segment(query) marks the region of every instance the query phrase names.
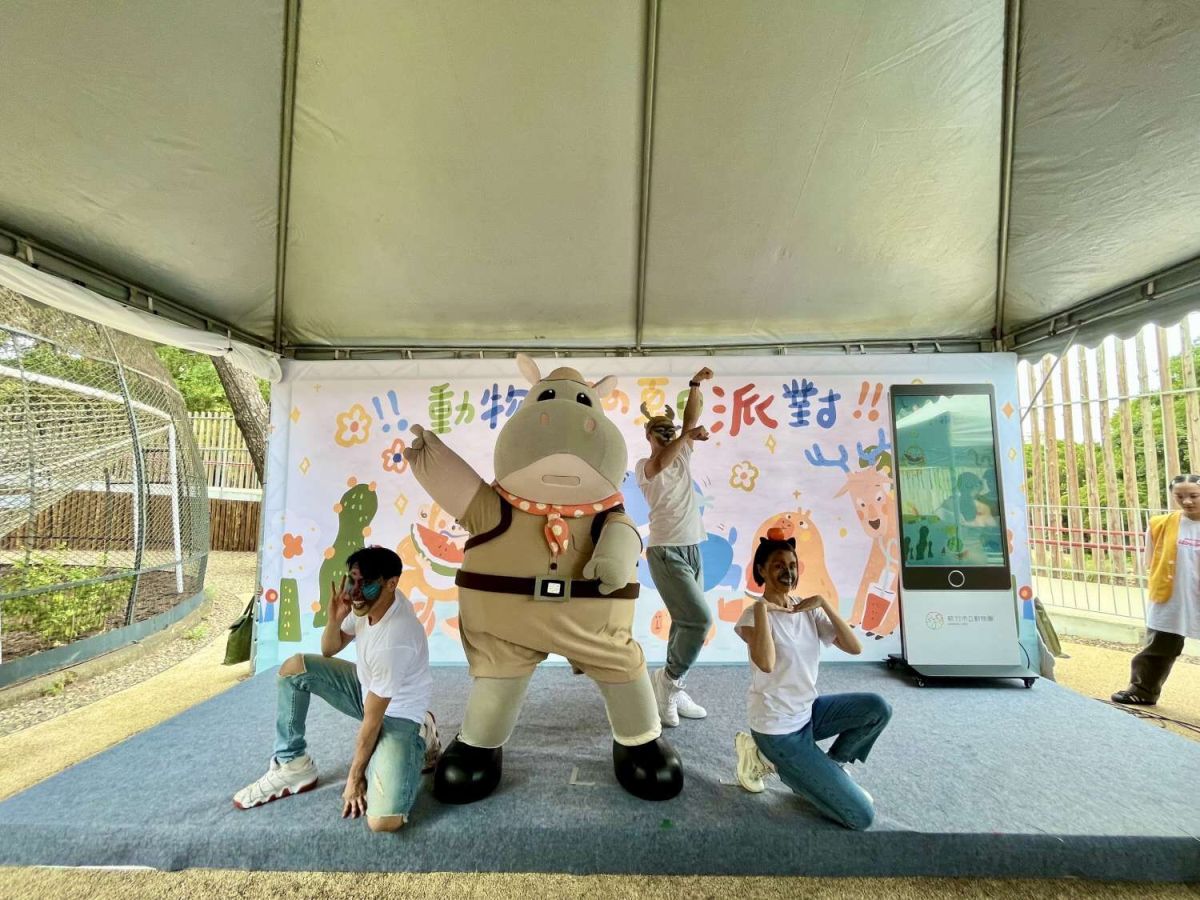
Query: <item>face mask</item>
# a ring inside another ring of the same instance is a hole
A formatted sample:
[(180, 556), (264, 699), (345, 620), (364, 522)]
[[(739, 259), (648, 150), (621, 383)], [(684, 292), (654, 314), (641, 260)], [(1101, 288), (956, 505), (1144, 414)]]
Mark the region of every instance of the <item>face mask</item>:
[(375, 601), (381, 594), (384, 585), (380, 582), (373, 582), (361, 588), (360, 592), (363, 598), (368, 601)]

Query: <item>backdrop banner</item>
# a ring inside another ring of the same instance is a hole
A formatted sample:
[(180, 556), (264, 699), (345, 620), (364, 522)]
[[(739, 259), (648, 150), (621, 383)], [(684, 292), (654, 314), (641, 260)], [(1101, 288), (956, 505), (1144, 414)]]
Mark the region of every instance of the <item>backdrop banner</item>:
[[(702, 551), (704, 582), (714, 622), (699, 663), (745, 662), (747, 654), (732, 625), (758, 592), (750, 571), (754, 547), (771, 526), (796, 536), (801, 571), (798, 592), (836, 598), (841, 614), (860, 627), (864, 661), (879, 660), (901, 648), (895, 597), (899, 566), (888, 386), (901, 383), (989, 383), (995, 387), (1002, 482), (1012, 559), (1014, 603), (1022, 646), (1031, 660), (1037, 647), (1032, 600), (1015, 356), (1004, 354), (950, 355), (576, 358), (568, 361), (592, 381), (615, 374), (619, 387), (604, 403), (604, 412), (625, 433), (630, 469), (623, 486), (626, 510), (646, 533), (649, 512), (631, 469), (648, 452), (639, 406), (684, 408), (689, 379), (702, 365), (712, 367), (716, 377), (703, 385), (704, 407), (700, 422), (712, 433), (708, 443), (696, 443), (691, 472), (707, 535)], [(393, 547), (405, 563), (401, 586), (428, 633), (433, 663), (465, 664), (458, 631), (455, 573), (462, 560), (466, 533), (419, 487), (401, 454), (417, 422), (432, 430), (490, 481), (495, 438), (530, 388), (511, 359), (460, 360), (284, 362), (284, 380), (273, 390), (256, 666), (263, 672), (295, 652), (317, 652), (332, 587), (345, 574), (344, 558), (366, 543)], [(664, 659), (670, 620), (642, 559), (634, 634), (652, 664)], [(848, 658), (829, 647), (826, 658)], [(554, 362), (538, 360), (545, 372)]]

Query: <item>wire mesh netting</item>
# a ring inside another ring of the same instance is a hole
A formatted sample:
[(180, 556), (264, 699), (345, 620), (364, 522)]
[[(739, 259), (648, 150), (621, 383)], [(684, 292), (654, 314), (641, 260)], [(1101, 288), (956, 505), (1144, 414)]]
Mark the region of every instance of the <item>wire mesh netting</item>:
[(0, 664), (153, 617), (202, 590), (207, 555), (209, 526), (205, 476), (182, 399), (149, 342), (92, 323), (0, 288)]

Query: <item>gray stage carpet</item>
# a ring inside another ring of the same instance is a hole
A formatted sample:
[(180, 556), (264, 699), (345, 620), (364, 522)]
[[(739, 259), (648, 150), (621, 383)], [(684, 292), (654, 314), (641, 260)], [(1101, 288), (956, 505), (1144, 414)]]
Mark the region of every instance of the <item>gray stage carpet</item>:
[[(1180, 881), (1200, 878), (1200, 745), (1044, 681), (1027, 691), (1016, 682), (920, 688), (875, 664), (829, 664), (822, 667), (823, 692), (877, 690), (893, 703), (894, 719), (859, 778), (878, 802), (877, 824), (867, 833), (851, 833), (819, 818), (774, 778), (765, 794), (747, 795), (734, 782), (733, 733), (744, 726), (745, 667), (701, 667), (691, 674), (689, 688), (711, 715), (667, 732), (684, 760), (687, 784), (680, 797), (660, 804), (641, 802), (621, 791), (611, 771), (609, 730), (598, 693), (590, 682), (560, 667), (545, 667), (535, 676), (517, 732), (505, 751), (505, 777), (496, 795), (472, 807), (442, 807), (425, 789), (409, 825), (398, 835), (373, 835), (361, 823), (339, 819), (340, 795), (352, 752), (355, 724), (313, 700), (309, 744), (323, 777), (318, 790), (247, 812), (232, 808), (231, 794), (264, 771), (273, 741), (275, 678), (266, 673), (0, 804), (0, 865), (114, 865), (289, 870), (502, 871), (593, 873), (1017, 876)], [(435, 669), (435, 710), (447, 741), (461, 717), (468, 680), (464, 669)]]

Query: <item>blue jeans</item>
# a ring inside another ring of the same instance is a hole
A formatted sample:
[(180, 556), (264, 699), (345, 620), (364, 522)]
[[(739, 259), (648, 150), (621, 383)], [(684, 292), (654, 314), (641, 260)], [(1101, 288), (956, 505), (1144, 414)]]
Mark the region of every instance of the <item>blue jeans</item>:
[[(775, 766), (782, 781), (826, 816), (851, 829), (862, 830), (871, 826), (875, 808), (862, 789), (840, 767), (840, 763), (866, 760), (873, 745), (890, 720), (893, 711), (885, 699), (874, 693), (845, 693), (818, 697), (814, 703), (810, 722), (797, 732), (779, 735), (751, 732), (756, 744), (763, 755)], [(827, 755), (816, 743), (834, 736), (838, 736)]]
[(675, 680), (682, 679), (698, 657), (712, 622), (712, 616), (704, 595), (702, 566), (699, 545), (653, 546), (647, 550), (647, 560), (655, 586), (671, 616), (665, 669), (668, 676)]
[[(282, 764), (306, 754), (305, 726), (311, 696), (316, 695), (344, 714), (361, 721), (364, 715), (362, 692), (355, 665), (347, 661), (307, 653), (303, 656), (305, 671), (296, 675), (280, 676), (278, 682), (275, 758)], [(407, 816), (413, 805), (420, 782), (426, 748), (420, 725), (410, 720), (384, 715), (379, 738), (367, 768), (367, 809), (371, 817)]]

